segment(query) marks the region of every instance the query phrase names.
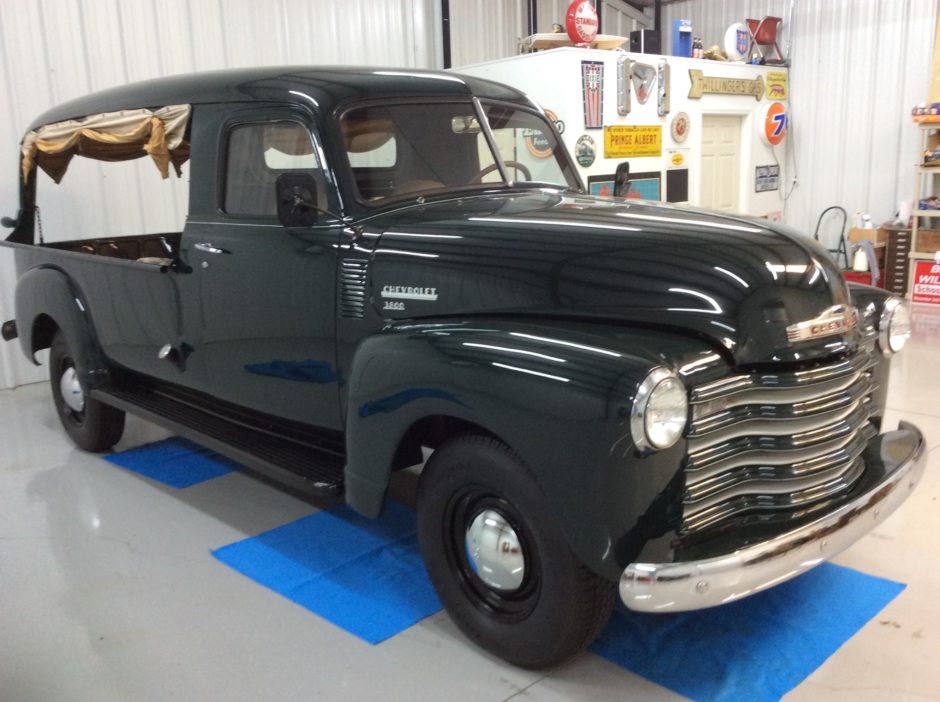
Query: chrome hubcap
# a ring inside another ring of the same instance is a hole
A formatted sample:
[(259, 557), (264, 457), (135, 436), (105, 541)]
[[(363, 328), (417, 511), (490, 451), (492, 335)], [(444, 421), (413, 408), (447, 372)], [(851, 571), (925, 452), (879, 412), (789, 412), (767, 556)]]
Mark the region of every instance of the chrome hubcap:
[(74, 367), (69, 367), (63, 373), (60, 379), (60, 389), (63, 400), (68, 407), (75, 412), (80, 413), (84, 411), (84, 396)]
[(516, 590), (521, 586), (524, 578), (526, 565), (525, 558), (518, 536), (501, 513), (493, 509), (488, 509), (477, 514), (468, 527), (466, 534), (466, 547), (468, 556), (476, 574), (487, 585), (495, 589), (506, 591)]

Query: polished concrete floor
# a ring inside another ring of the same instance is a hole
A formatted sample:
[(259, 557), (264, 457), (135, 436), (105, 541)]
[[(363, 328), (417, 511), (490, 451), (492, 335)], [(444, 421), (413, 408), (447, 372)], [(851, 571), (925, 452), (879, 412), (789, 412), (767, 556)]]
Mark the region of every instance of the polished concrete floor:
[[(179, 492), (149, 481), (74, 448), (60, 429), (45, 383), (0, 393), (0, 702), (40, 701), (253, 700), (473, 700), (477, 702), (587, 700), (675, 700), (681, 697), (588, 653), (552, 672), (535, 673), (512, 668), (469, 644), (441, 612), (377, 646), (370, 646), (218, 563), (209, 551), (316, 511), (317, 506), (237, 472)], [(785, 699), (792, 700), (940, 700), (940, 555), (940, 314), (915, 315), (915, 339), (893, 363), (888, 422), (904, 417), (922, 427), (931, 449), (926, 477), (912, 498), (881, 527), (837, 558), (838, 563), (908, 583), (908, 588)], [(132, 417), (118, 450), (164, 437), (165, 432)], [(394, 489), (407, 502), (415, 478), (404, 473)]]

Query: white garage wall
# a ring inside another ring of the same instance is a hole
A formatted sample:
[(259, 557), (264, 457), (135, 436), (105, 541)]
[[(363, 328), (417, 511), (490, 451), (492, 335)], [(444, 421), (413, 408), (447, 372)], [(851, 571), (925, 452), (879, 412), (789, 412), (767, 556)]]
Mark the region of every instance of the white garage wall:
[[(913, 167), (918, 149), (918, 135), (909, 117), (911, 106), (926, 99), (938, 4), (937, 0), (795, 0), (791, 27), (785, 27), (780, 47), (785, 52), (787, 37), (792, 41), (790, 83), (791, 130), (788, 138), (799, 181), (788, 201), (780, 203), (787, 223), (811, 235), (821, 211), (831, 205), (841, 205), (852, 215), (857, 211), (869, 212), (876, 224), (894, 217), (898, 200), (912, 200), (915, 188)], [(790, 0), (684, 0), (663, 7), (664, 36), (668, 53), (673, 18), (692, 19), (693, 34), (704, 37), (706, 47), (720, 42), (727, 27), (748, 17), (778, 16), (787, 21)], [(823, 226), (822, 238), (831, 249), (836, 244), (839, 226)]]
[(451, 66), (457, 67), (514, 55), (518, 52), (518, 40), (527, 34), (527, 3), (523, 0), (450, 0)]
[[(187, 0), (25, 0), (0, 4), (0, 214), (14, 216), (18, 206), (18, 144), (30, 121), (51, 106), (90, 92), (129, 82), (178, 73), (232, 67), (283, 64), (329, 64), (440, 67), (441, 61), (439, 0)], [(186, 195), (172, 194), (173, 186), (161, 191), (164, 209), (146, 208), (143, 199), (144, 181), (153, 178), (153, 166), (143, 162), (120, 173), (120, 186), (102, 192), (99, 176), (101, 165), (90, 163), (79, 164), (77, 159), (54, 199), (41, 200), (47, 236), (53, 233), (55, 221), (75, 222), (92, 230), (106, 219), (125, 227), (144, 227), (159, 232), (184, 217)], [(0, 342), (0, 389), (43, 379), (47, 370), (29, 365), (16, 343)], [(14, 271), (12, 250), (0, 249), (0, 321), (13, 318)]]

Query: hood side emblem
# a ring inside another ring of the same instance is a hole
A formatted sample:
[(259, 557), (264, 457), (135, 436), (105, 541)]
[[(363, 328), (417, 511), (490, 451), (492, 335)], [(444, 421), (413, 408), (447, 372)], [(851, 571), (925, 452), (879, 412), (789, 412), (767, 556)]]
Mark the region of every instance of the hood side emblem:
[(854, 307), (843, 305), (836, 305), (825, 310), (818, 316), (812, 319), (792, 324), (786, 327), (788, 339), (791, 343), (840, 334), (849, 331), (857, 325), (858, 313)]

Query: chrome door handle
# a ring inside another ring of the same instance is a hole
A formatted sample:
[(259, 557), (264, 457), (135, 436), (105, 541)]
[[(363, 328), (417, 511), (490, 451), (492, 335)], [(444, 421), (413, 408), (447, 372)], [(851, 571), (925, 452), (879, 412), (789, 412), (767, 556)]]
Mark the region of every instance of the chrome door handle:
[(194, 249), (207, 253), (218, 254), (229, 253), (227, 250), (213, 246), (211, 243), (194, 243)]

